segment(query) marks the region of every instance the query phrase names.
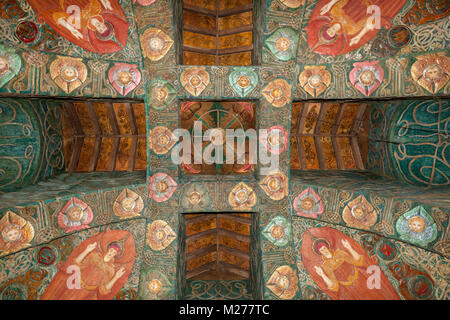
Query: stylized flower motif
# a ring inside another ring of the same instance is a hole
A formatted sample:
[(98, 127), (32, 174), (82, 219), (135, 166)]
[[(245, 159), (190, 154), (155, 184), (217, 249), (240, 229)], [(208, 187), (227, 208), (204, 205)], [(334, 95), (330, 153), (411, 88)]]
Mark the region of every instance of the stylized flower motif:
[(322, 200), (318, 194), (310, 187), (304, 190), (294, 199), (293, 203), (293, 207), (296, 212), (296, 215), (301, 216), (312, 218), (316, 218), (324, 212), (324, 205)]
[(163, 273), (157, 269), (143, 270), (143, 276), (141, 282), (143, 284), (140, 288), (140, 294), (144, 299), (149, 300), (165, 299), (171, 290), (171, 283)]
[(202, 184), (198, 183), (193, 183), (186, 186), (182, 196), (181, 197), (181, 206), (186, 209), (190, 209), (192, 210), (204, 208), (208, 206), (211, 202), (211, 197), (208, 191)]
[(160, 251), (166, 248), (176, 239), (176, 235), (170, 226), (164, 221), (160, 220), (157, 220), (152, 222), (152, 223), (148, 225), (147, 238), (147, 244), (155, 251)]
[(276, 172), (267, 176), (259, 183), (264, 192), (273, 200), (280, 200), (286, 197), (288, 193), (288, 180), (285, 174), (281, 172)]
[(146, 57), (152, 61), (157, 61), (163, 58), (168, 52), (174, 43), (172, 39), (165, 33), (161, 30), (156, 28), (149, 28), (141, 35), (140, 39), (144, 57)]
[(228, 200), (231, 207), (236, 210), (248, 210), (252, 208), (256, 203), (256, 195), (252, 188), (243, 182), (241, 182), (233, 188), (229, 195)]
[(152, 149), (154, 153), (159, 155), (166, 154), (174, 146), (177, 141), (177, 139), (171, 131), (167, 127), (159, 126), (152, 129), (149, 135), (150, 137), (150, 144)]
[(178, 186), (177, 184), (171, 177), (164, 173), (156, 173), (151, 177), (150, 182), (150, 191), (149, 197), (154, 199), (154, 201), (159, 202), (164, 202), (170, 199), (173, 194)]
[(229, 82), (233, 90), (241, 97), (245, 97), (254, 90), (257, 85), (259, 80), (256, 72), (252, 69), (247, 68), (243, 67), (235, 67), (229, 76)]
[(51, 63), (50, 68), (50, 76), (61, 89), (66, 93), (70, 93), (80, 86), (86, 81), (87, 77), (87, 70), (86, 65), (82, 62), (82, 58), (76, 58), (57, 56), (57, 58)]
[(397, 220), (396, 225), (396, 229), (402, 239), (409, 242), (423, 246), (427, 246), (431, 242), (435, 240), (437, 236), (437, 229), (435, 221), (433, 219), (422, 206), (419, 206), (405, 213)]
[(158, 79), (154, 79), (150, 84), (150, 104), (154, 109), (161, 110), (165, 108), (171, 104), (176, 97), (176, 92), (172, 85), (166, 81)]
[(379, 61), (368, 61), (364, 62), (358, 62), (353, 64), (354, 68), (352, 70), (349, 75), (350, 81), (356, 89), (366, 96), (370, 96), (381, 84), (384, 78), (384, 72), (383, 68), (379, 65)]
[(22, 64), (21, 58), (16, 54), (14, 49), (5, 47), (5, 46), (0, 44), (0, 88), (1, 88), (12, 79), (17, 76), (21, 68)]
[(186, 68), (182, 74), (180, 78), (182, 86), (191, 94), (196, 97), (200, 95), (206, 88), (210, 82), (210, 76), (204, 67), (200, 67), (196, 68)]
[(7, 211), (4, 216), (0, 220), (0, 251), (2, 255), (17, 251), (29, 246), (35, 234), (33, 226), (28, 221), (11, 211)]
[(279, 247), (282, 247), (287, 245), (290, 239), (291, 235), (290, 225), (288, 221), (283, 217), (279, 216), (272, 219), (263, 231), (263, 234), (270, 242)]
[(323, 93), (327, 89), (331, 82), (331, 76), (330, 72), (326, 68), (326, 66), (305, 66), (304, 71), (300, 74), (299, 78), (299, 82), (302, 88), (309, 93), (312, 97), (317, 97)]
[(275, 107), (283, 107), (290, 102), (291, 96), (291, 86), (286, 80), (282, 79), (278, 79), (271, 82), (262, 90), (262, 94), (268, 102), (272, 104)]
[(282, 61), (288, 61), (296, 57), (297, 50), (299, 39), (299, 34), (293, 29), (289, 27), (284, 27), (277, 30), (270, 36), (266, 39), (265, 44), (276, 58)]
[(412, 65), (411, 70), (411, 74), (414, 80), (420, 85), (427, 90), (432, 93), (437, 93), (445, 86), (449, 79), (450, 75), (450, 58), (447, 57), (444, 52), (436, 54), (429, 54), (421, 56), (416, 57), (417, 61)]
[(271, 127), (260, 135), (260, 141), (267, 149), (269, 151), (274, 154), (281, 154), (287, 149), (288, 145), (288, 132), (282, 127), (277, 125)]
[(269, 279), (266, 285), (273, 293), (281, 299), (286, 299), (284, 300), (292, 299), (296, 294), (298, 290), (298, 278), (294, 270), (289, 266), (285, 265), (276, 269), (275, 271)]
[(91, 208), (85, 203), (79, 199), (74, 197), (69, 200), (58, 214), (58, 223), (59, 227), (63, 229), (67, 233), (84, 229), (88, 228), (93, 219), (93, 213)]
[(154, 3), (157, 0), (133, 0), (133, 3), (137, 3), (136, 2), (142, 6), (148, 6)]
[(108, 77), (110, 82), (120, 95), (125, 96), (139, 85), (141, 81), (141, 72), (137, 69), (137, 65), (133, 64), (119, 63), (115, 63), (113, 67), (109, 70)]
[(342, 216), (344, 220), (348, 226), (353, 227), (364, 229), (368, 229), (376, 223), (377, 219), (377, 214), (374, 208), (367, 200), (363, 195), (361, 195), (349, 202), (345, 207), (343, 211)]
[(139, 216), (142, 211), (144, 207), (144, 203), (142, 197), (130, 189), (126, 188), (119, 195), (114, 202), (113, 209), (115, 215), (122, 219), (130, 218), (134, 217)]

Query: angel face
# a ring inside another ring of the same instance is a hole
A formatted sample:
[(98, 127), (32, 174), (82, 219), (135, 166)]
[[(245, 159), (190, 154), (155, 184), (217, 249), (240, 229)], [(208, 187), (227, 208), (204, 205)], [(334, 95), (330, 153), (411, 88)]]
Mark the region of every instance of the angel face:
[(411, 218), (408, 223), (410, 230), (414, 232), (419, 233), (423, 232), (426, 227), (426, 223), (425, 219), (419, 216), (417, 216)]
[(366, 214), (366, 209), (361, 205), (357, 205), (353, 207), (352, 207), (351, 211), (353, 216), (358, 219), (363, 218)]
[(69, 66), (67, 66), (61, 69), (61, 76), (63, 80), (67, 82), (71, 82), (75, 81), (78, 77), (78, 72), (75, 67)]
[(341, 29), (341, 25), (337, 23), (334, 24), (326, 30), (327, 35), (332, 38), (336, 36)]
[(248, 76), (244, 75), (238, 78), (237, 83), (241, 88), (245, 88), (249, 86), (251, 82)]
[(162, 134), (158, 135), (157, 139), (157, 143), (161, 146), (163, 146), (167, 145), (170, 141), (170, 137), (166, 134)]
[(365, 70), (361, 72), (358, 79), (361, 84), (367, 87), (370, 87), (375, 81), (376, 77), (373, 71), (369, 70)]
[(121, 205), (123, 209), (124, 210), (128, 212), (132, 211), (134, 208), (136, 204), (136, 202), (133, 198), (127, 197), (121, 201)]
[(156, 188), (159, 193), (163, 193), (167, 191), (169, 187), (168, 183), (164, 180), (159, 181), (156, 185)]
[(106, 253), (104, 257), (104, 261), (107, 262), (111, 261), (117, 254), (118, 253), (116, 249), (112, 248), (109, 248)]
[(277, 191), (281, 187), (281, 183), (280, 183), (279, 179), (273, 178), (271, 178), (267, 184), (268, 188), (272, 191)]
[(326, 246), (322, 246), (319, 250), (319, 251), (324, 257), (329, 259), (332, 258), (332, 255), (330, 251)]
[(159, 101), (165, 101), (167, 98), (169, 93), (168, 90), (164, 87), (159, 87), (155, 90), (154, 94), (155, 98)]
[(201, 78), (197, 75), (193, 75), (189, 80), (189, 83), (195, 88), (199, 87), (200, 86), (202, 82)]
[(10, 224), (4, 228), (2, 232), (2, 236), (4, 241), (7, 242), (14, 242), (19, 241), (22, 235), (21, 229), (19, 225), (15, 224)]
[(313, 199), (310, 197), (304, 197), (306, 198), (302, 199), (301, 204), (302, 209), (309, 211), (313, 209), (315, 204), (314, 199)]
[(132, 74), (128, 71), (121, 71), (118, 75), (118, 77), (117, 78), (119, 83), (124, 86), (128, 86), (131, 82), (133, 77), (132, 78)]
[(67, 213), (68, 218), (73, 222), (77, 222), (81, 220), (83, 217), (84, 214), (83, 209), (77, 206), (74, 206), (70, 208)]
[(9, 72), (9, 64), (7, 59), (3, 57), (0, 57), (0, 75), (1, 75), (7, 72), (8, 70)]
[(424, 78), (429, 81), (433, 82), (434, 81), (438, 81), (442, 78), (443, 74), (443, 72), (440, 66), (436, 64), (435, 64), (428, 66), (424, 71)]
[(312, 75), (308, 80), (308, 84), (313, 88), (316, 88), (320, 86), (321, 85), (323, 81), (321, 76), (317, 74), (314, 74), (316, 75)]
[(198, 192), (195, 191), (191, 193), (189, 197), (189, 202), (194, 205), (198, 204), (199, 202), (200, 204), (201, 198), (201, 194)]
[(238, 191), (235, 195), (236, 200), (241, 203), (244, 203), (248, 198), (248, 194), (246, 190), (241, 189), (241, 190)]
[(281, 239), (283, 237), (284, 233), (284, 228), (281, 226), (277, 225), (273, 227), (271, 231), (271, 235), (276, 239)]
[(289, 279), (286, 275), (280, 275), (276, 284), (281, 290), (285, 290), (288, 289), (290, 284)]

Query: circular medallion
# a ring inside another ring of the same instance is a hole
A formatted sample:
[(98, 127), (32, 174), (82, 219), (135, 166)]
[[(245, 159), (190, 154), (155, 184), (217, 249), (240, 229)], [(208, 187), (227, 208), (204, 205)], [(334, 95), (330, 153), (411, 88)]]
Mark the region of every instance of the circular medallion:
[(166, 100), (168, 96), (169, 92), (168, 92), (167, 88), (166, 88), (162, 86), (159, 86), (154, 89), (154, 93), (153, 95), (157, 100), (161, 102)]
[(365, 217), (367, 213), (367, 209), (361, 204), (357, 204), (351, 208), (351, 213), (353, 217), (357, 219), (361, 219)]
[(397, 25), (399, 26), (394, 26), (388, 30), (388, 40), (389, 44), (392, 48), (399, 49), (407, 45), (411, 42), (412, 38), (412, 34), (411, 30), (407, 27), (402, 25)]
[(75, 206), (70, 207), (67, 212), (67, 217), (73, 222), (78, 222), (83, 218), (84, 214), (84, 212), (81, 207)]
[(201, 78), (197, 75), (192, 75), (189, 80), (189, 83), (195, 88), (197, 88), (201, 86), (202, 82)]
[(277, 286), (282, 290), (287, 290), (289, 288), (290, 284), (289, 278), (285, 275), (280, 275), (280, 276), (277, 282)]
[(31, 43), (35, 41), (37, 36), (38, 36), (38, 29), (35, 23), (31, 21), (22, 21), (16, 26), (15, 33), (17, 37), (21, 41), (25, 43)]
[(277, 100), (281, 98), (283, 94), (283, 92), (281, 88), (277, 86), (275, 86), (270, 92), (270, 96), (275, 100)]
[(272, 227), (271, 231), (271, 235), (276, 239), (281, 239), (284, 235), (284, 228), (278, 225), (276, 225)]
[(133, 79), (133, 78), (132, 74), (128, 71), (120, 71), (117, 76), (117, 80), (119, 84), (123, 87), (125, 87), (129, 86)]
[(78, 72), (76, 68), (72, 66), (66, 66), (61, 69), (60, 74), (61, 78), (65, 81), (70, 83), (76, 81), (78, 78)]
[(274, 192), (279, 190), (281, 187), (281, 183), (279, 179), (275, 177), (271, 177), (267, 183), (267, 185), (270, 190)]
[(410, 230), (416, 233), (420, 233), (424, 231), (426, 227), (426, 222), (424, 218), (419, 216), (413, 216), (415, 217), (411, 217), (408, 221), (408, 225)]
[(19, 225), (15, 224), (8, 224), (2, 231), (2, 237), (4, 241), (9, 243), (11, 242), (15, 242), (21, 239), (22, 235), (21, 227)]
[(149, 281), (148, 286), (149, 291), (155, 294), (157, 294), (161, 291), (162, 287), (162, 283), (157, 279), (152, 279), (154, 280)]
[(168, 145), (170, 143), (171, 139), (166, 133), (162, 133), (158, 135), (156, 140), (157, 140), (158, 145), (162, 147)]
[(314, 199), (312, 197), (306, 196), (301, 201), (301, 206), (303, 210), (308, 211), (312, 210), (314, 207)]
[(439, 81), (442, 77), (444, 73), (443, 72), (442, 67), (437, 64), (431, 64), (424, 69), (423, 74), (424, 78), (428, 81), (435, 82), (435, 81)]
[(308, 82), (309, 86), (313, 88), (317, 88), (321, 85), (323, 81), (322, 82), (322, 77), (319, 75), (311, 75), (313, 76), (309, 77)]
[(164, 42), (161, 38), (157, 37), (152, 37), (149, 41), (149, 46), (152, 51), (158, 51), (162, 50), (164, 46)]
[(285, 37), (280, 37), (276, 42), (276, 46), (278, 50), (283, 51), (283, 52), (288, 50), (290, 47), (291, 43), (289, 39)]
[(55, 252), (49, 247), (42, 247), (39, 251), (37, 257), (37, 259), (38, 263), (47, 266), (52, 264), (55, 262), (56, 258)]
[(240, 203), (244, 203), (248, 200), (249, 196), (248, 192), (242, 188), (235, 193), (235, 199)]
[(130, 197), (126, 197), (121, 201), (121, 205), (124, 211), (128, 212), (132, 211), (135, 207), (136, 203), (135, 199), (134, 199)]
[(433, 293), (433, 284), (428, 277), (426, 277), (423, 275), (416, 275), (409, 279), (408, 284), (408, 288), (409, 290), (416, 298), (421, 299), (430, 299)]
[(376, 77), (373, 71), (369, 69), (361, 71), (358, 77), (359, 82), (364, 86), (367, 87), (369, 87), (375, 83)]
[(198, 205), (196, 204), (200, 203), (201, 199), (201, 194), (198, 192), (195, 191), (190, 194), (188, 200), (189, 198), (189, 202), (193, 205)]
[(159, 193), (163, 193), (167, 191), (169, 187), (168, 183), (166, 182), (168, 181), (163, 180), (159, 181), (156, 185), (156, 189)]

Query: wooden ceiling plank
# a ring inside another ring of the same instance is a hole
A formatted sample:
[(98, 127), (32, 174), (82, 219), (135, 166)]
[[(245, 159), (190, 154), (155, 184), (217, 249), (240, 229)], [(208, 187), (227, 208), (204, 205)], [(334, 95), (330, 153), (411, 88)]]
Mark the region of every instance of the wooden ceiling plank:
[(234, 221), (245, 224), (250, 225), (251, 223), (251, 219), (248, 218), (235, 216), (231, 214), (218, 214), (218, 216), (217, 217), (221, 219), (226, 219)]
[(219, 31), (218, 35), (221, 36), (236, 34), (240, 33), (245, 32), (253, 31), (253, 25), (246, 25), (248, 26), (243, 26), (227, 29), (220, 31)]
[(209, 271), (216, 270), (216, 263), (215, 261), (203, 265), (190, 271), (187, 271), (186, 274), (186, 278), (189, 279), (193, 277), (197, 276), (201, 274)]
[(224, 236), (232, 238), (243, 242), (250, 243), (250, 236), (244, 235), (227, 230), (219, 228), (218, 229), (218, 234)]
[(199, 239), (216, 233), (216, 229), (211, 229), (198, 233), (186, 237), (186, 242), (190, 242), (195, 241)]
[(249, 253), (244, 252), (237, 249), (236, 249), (221, 245), (219, 245), (219, 250), (227, 252), (231, 254), (242, 258), (248, 260), (250, 260), (250, 256)]
[(210, 246), (196, 250), (192, 252), (186, 254), (186, 261), (189, 261), (196, 258), (201, 257), (217, 250), (216, 244)]
[(247, 4), (226, 9), (218, 11), (218, 17), (225, 17), (233, 15), (235, 15), (253, 10), (253, 0), (252, 3)]

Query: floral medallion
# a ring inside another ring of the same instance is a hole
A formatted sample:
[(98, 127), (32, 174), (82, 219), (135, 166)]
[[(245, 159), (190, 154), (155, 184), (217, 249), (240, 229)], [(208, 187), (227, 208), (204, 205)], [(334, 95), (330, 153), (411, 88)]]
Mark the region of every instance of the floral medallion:
[(256, 195), (252, 188), (243, 182), (241, 182), (233, 188), (228, 197), (228, 201), (231, 207), (235, 210), (250, 210), (256, 203)]
[(66, 93), (70, 93), (82, 85), (86, 80), (88, 71), (85, 64), (82, 62), (82, 58), (75, 58), (58, 56), (50, 65), (50, 76), (61, 89)]
[(151, 248), (152, 250), (156, 251), (160, 251), (166, 248), (176, 239), (176, 235), (172, 229), (165, 221), (160, 220), (156, 220), (152, 222), (152, 223), (148, 225), (147, 238), (147, 243)]
[(29, 222), (18, 215), (11, 211), (7, 211), (4, 216), (0, 220), (0, 251), (2, 255), (17, 251), (30, 246), (30, 243), (34, 237), (35, 233), (34, 229), (30, 222)]
[(262, 90), (262, 94), (268, 102), (272, 104), (272, 106), (277, 107), (283, 107), (290, 103), (291, 95), (291, 86), (286, 80), (282, 79), (278, 79), (271, 82)]
[(180, 200), (182, 207), (189, 210), (193, 210), (200, 209), (208, 207), (211, 203), (211, 199), (210, 192), (200, 183), (191, 183), (186, 186), (182, 196)]
[(255, 89), (258, 83), (258, 76), (256, 72), (252, 69), (247, 68), (243, 67), (235, 67), (229, 76), (229, 82), (232, 88), (236, 93), (239, 97), (245, 97)]
[(368, 229), (376, 223), (377, 219), (377, 214), (374, 208), (367, 200), (363, 195), (361, 195), (349, 202), (345, 207), (342, 214), (342, 218), (348, 226), (353, 227), (364, 229)]
[(19, 55), (16, 54), (14, 49), (6, 47), (0, 44), (0, 88), (1, 88), (12, 79), (17, 76), (20, 70), (22, 65), (22, 61)]
[(130, 189), (126, 188), (119, 195), (114, 202), (113, 209), (115, 215), (122, 219), (130, 218), (134, 217), (139, 216), (142, 211), (144, 207), (144, 203), (142, 197)]
[(270, 36), (269, 36), (265, 42), (265, 44), (276, 58), (282, 61), (288, 61), (295, 58), (296, 56), (299, 38), (298, 32), (289, 27), (284, 27), (277, 30)]
[(358, 62), (353, 64), (354, 68), (352, 70), (349, 75), (350, 81), (355, 88), (365, 96), (370, 96), (381, 84), (384, 78), (384, 69), (380, 66), (378, 61), (364, 62)]
[(67, 233), (84, 229), (88, 228), (93, 219), (93, 213), (91, 208), (85, 203), (79, 199), (74, 197), (69, 200), (58, 214), (57, 218), (58, 220), (58, 226), (63, 229)]
[(322, 200), (320, 197), (312, 188), (308, 187), (308, 188), (304, 190), (294, 199), (293, 203), (293, 207), (296, 212), (296, 215), (301, 216), (312, 218), (316, 218), (321, 215), (324, 211), (324, 205)]
[(153, 128), (149, 134), (150, 138), (150, 146), (154, 153), (160, 155), (168, 153), (175, 144), (177, 142), (177, 138), (173, 134), (168, 128), (160, 126)]
[(149, 197), (154, 199), (154, 201), (159, 202), (164, 202), (170, 199), (173, 194), (178, 186), (176, 182), (168, 175), (164, 173), (156, 173), (151, 177), (150, 182), (150, 186)]
[(300, 86), (313, 97), (317, 97), (321, 95), (329, 86), (331, 82), (331, 74), (326, 68), (326, 66), (305, 66), (304, 71), (300, 74), (299, 79)]
[(174, 43), (172, 39), (165, 33), (162, 30), (154, 28), (149, 28), (141, 35), (140, 39), (144, 57), (146, 57), (153, 62), (161, 60), (168, 52)]
[(294, 298), (298, 290), (298, 278), (294, 270), (289, 266), (285, 265), (276, 269), (266, 284), (267, 288), (269, 288), (275, 295), (281, 299), (288, 300)]
[(172, 85), (165, 80), (155, 79), (150, 84), (150, 95), (149, 95), (151, 107), (158, 110), (162, 110), (169, 106), (175, 100), (176, 96), (176, 92)]
[(186, 68), (181, 75), (180, 78), (181, 83), (187, 92), (196, 97), (200, 95), (206, 88), (210, 82), (210, 76), (204, 67), (200, 67), (196, 68)]
[(405, 213), (397, 220), (396, 225), (396, 229), (402, 239), (409, 242), (423, 246), (427, 246), (431, 242), (435, 240), (437, 236), (437, 228), (436, 224), (433, 219), (422, 206), (419, 206)]
[(279, 216), (272, 219), (263, 231), (263, 235), (272, 243), (277, 246), (280, 247), (286, 246), (288, 244), (291, 237), (291, 231), (289, 222), (283, 217)]
[(275, 154), (280, 154), (287, 150), (288, 144), (288, 132), (281, 126), (276, 126), (270, 127), (267, 131), (263, 132), (260, 136), (260, 141), (268, 151)]
[(109, 70), (108, 75), (109, 81), (120, 95), (124, 96), (133, 90), (140, 84), (141, 80), (141, 72), (137, 69), (137, 65), (133, 64), (119, 63), (115, 63), (113, 67)]
[(280, 200), (284, 198), (288, 195), (288, 181), (287, 176), (281, 172), (277, 172), (272, 174), (268, 175), (260, 182), (260, 186), (267, 195), (273, 200)]
[(414, 80), (421, 86), (431, 93), (435, 94), (439, 92), (447, 83), (449, 79), (450, 75), (450, 59), (443, 53), (436, 54), (429, 54), (421, 56), (416, 57), (417, 61), (412, 65), (411, 70), (411, 74)]

